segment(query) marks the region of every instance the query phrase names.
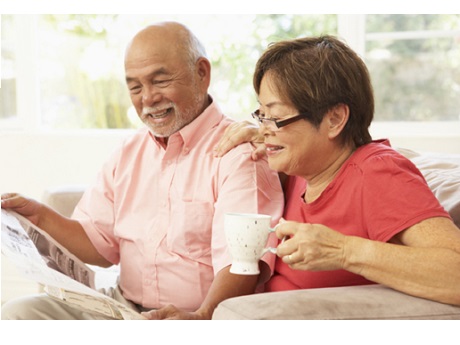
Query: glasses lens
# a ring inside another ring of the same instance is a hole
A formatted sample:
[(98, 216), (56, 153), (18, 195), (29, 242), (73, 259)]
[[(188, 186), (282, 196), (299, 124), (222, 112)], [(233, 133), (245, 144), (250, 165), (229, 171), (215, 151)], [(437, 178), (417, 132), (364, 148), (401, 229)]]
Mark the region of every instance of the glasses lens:
[(268, 129), (271, 131), (278, 131), (279, 129), (274, 120), (270, 119), (267, 119), (262, 116), (261, 115), (259, 110), (256, 110), (251, 114), (253, 118), (254, 118)]
[(272, 131), (278, 131), (279, 129), (274, 120), (270, 119), (262, 119), (261, 123), (269, 130)]

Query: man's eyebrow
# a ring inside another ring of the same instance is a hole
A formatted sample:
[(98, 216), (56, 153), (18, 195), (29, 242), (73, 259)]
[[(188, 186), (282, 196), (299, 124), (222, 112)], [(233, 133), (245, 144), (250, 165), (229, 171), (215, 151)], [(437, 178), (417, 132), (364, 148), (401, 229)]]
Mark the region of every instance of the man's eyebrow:
[[(161, 75), (167, 75), (170, 73), (163, 67), (162, 67), (158, 69), (145, 76), (145, 78), (149, 79), (154, 78)], [(128, 83), (138, 81), (139, 78), (126, 76), (126, 82)]]

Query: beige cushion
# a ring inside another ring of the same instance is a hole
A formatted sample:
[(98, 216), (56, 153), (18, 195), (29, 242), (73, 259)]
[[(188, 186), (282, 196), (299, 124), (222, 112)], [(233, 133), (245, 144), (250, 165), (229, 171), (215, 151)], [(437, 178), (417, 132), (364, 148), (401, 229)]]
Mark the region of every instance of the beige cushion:
[(81, 198), (85, 189), (85, 186), (76, 186), (63, 186), (47, 189), (44, 194), (42, 200), (43, 202), (64, 216), (69, 217), (72, 215), (74, 209)]
[(254, 319), (263, 319), (286, 320), (292, 319), (315, 320), (359, 320), (408, 319), (412, 320), (431, 319), (460, 319), (460, 308), (407, 295), (381, 285), (360, 286), (301, 290), (258, 294), (234, 298), (221, 302), (214, 312), (213, 319), (231, 319), (235, 320)]
[(398, 151), (411, 160), (418, 168), (424, 176), (430, 188), (438, 199), (443, 207), (448, 211), (456, 225), (460, 228), (460, 155), (452, 154), (443, 154), (425, 153), (421, 154), (407, 149), (398, 149)]

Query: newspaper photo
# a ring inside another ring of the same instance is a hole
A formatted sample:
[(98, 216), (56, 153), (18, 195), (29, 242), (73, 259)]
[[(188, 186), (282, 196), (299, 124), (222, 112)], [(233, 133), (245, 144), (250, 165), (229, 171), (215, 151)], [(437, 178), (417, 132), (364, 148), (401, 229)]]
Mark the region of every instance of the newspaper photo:
[(96, 290), (98, 286), (95, 271), (63, 247), (45, 232), (17, 213), (1, 209), (1, 251), (18, 269), (25, 277), (43, 285), (48, 295), (63, 302), (86, 311), (102, 314), (114, 319), (145, 319), (142, 315), (108, 296)]

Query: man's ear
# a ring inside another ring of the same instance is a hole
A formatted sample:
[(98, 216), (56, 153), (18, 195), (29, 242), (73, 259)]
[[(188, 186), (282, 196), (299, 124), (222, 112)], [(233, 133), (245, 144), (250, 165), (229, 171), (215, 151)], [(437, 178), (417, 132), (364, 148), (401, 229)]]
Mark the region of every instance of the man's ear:
[(329, 138), (333, 139), (339, 136), (342, 131), (347, 123), (349, 118), (349, 108), (347, 104), (340, 103), (336, 105), (328, 112), (327, 117), (328, 130)]
[(202, 57), (197, 60), (196, 64), (197, 72), (200, 82), (204, 82), (206, 88), (209, 87), (210, 83), (211, 75), (211, 65), (208, 59)]

